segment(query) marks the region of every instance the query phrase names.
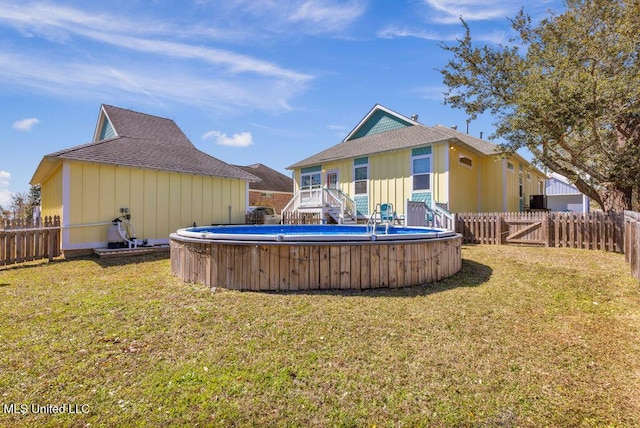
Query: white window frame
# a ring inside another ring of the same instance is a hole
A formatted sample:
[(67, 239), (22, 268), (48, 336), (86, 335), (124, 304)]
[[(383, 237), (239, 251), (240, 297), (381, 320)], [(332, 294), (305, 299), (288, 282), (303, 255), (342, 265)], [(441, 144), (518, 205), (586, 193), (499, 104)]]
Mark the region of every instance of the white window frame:
[(506, 164), (506, 169), (508, 172), (515, 173), (515, 164), (509, 161), (507, 161)]
[[(367, 160), (367, 163), (358, 164), (358, 165), (353, 164), (353, 173), (354, 191), (354, 195), (368, 195), (369, 193), (369, 164)], [(360, 168), (366, 168), (366, 178), (364, 179), (356, 179), (356, 170)], [(356, 189), (357, 189), (356, 183), (361, 182), (363, 182), (364, 181), (366, 186), (366, 190), (365, 193), (358, 193)]]
[[(423, 154), (419, 155), (411, 155), (411, 176), (412, 180), (411, 189), (414, 192), (423, 192), (432, 191), (433, 183), (433, 158), (432, 154)], [(425, 189), (415, 189), (415, 178), (416, 174), (414, 172), (414, 161), (424, 158), (429, 158), (429, 172), (425, 174), (426, 173), (421, 173), (417, 175), (429, 175), (429, 187)]]
[[(300, 188), (302, 190), (306, 190), (318, 188), (322, 187), (322, 171), (314, 171), (316, 172), (311, 172), (301, 173)], [(302, 177), (308, 176), (313, 177), (311, 176), (318, 175), (319, 177), (318, 184), (314, 185), (312, 184), (313, 182), (312, 178), (309, 182), (310, 182), (310, 186), (303, 186), (304, 178)]]

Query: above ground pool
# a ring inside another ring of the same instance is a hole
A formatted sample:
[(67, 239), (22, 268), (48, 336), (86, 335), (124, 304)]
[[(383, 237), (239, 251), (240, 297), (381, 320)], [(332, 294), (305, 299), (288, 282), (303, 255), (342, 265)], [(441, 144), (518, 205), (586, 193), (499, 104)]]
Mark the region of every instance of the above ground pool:
[(173, 274), (188, 282), (202, 283), (208, 286), (239, 290), (274, 291), (325, 289), (361, 289), (410, 286), (434, 282), (455, 274), (461, 267), (461, 235), (449, 230), (432, 228), (393, 226), (389, 224), (369, 225), (257, 225), (197, 227), (182, 229), (171, 235), (171, 268)]
[(299, 242), (304, 241), (317, 242), (338, 241), (342, 242), (386, 240), (406, 240), (440, 238), (454, 236), (455, 232), (449, 230), (419, 227), (400, 227), (383, 224), (374, 226), (370, 225), (257, 225), (197, 227), (177, 230), (178, 236), (202, 239), (225, 241), (256, 241), (260, 242), (275, 241), (292, 241)]

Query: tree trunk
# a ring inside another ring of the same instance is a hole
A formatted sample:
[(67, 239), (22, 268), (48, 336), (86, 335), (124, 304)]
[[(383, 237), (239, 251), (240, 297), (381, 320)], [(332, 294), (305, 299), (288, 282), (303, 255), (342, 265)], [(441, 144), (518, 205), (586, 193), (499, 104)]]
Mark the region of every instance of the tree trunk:
[(603, 209), (608, 212), (611, 211), (623, 211), (632, 209), (632, 203), (633, 187), (625, 187), (621, 188), (617, 187), (613, 183), (609, 183), (599, 193), (601, 197)]

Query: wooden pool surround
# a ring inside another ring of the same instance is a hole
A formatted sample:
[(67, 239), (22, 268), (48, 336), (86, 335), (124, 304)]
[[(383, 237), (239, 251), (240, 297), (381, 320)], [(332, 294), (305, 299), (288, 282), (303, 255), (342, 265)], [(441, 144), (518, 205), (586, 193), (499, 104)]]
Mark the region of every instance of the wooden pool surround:
[(335, 242), (266, 242), (262, 243), (226, 242), (188, 238), (171, 234), (171, 273), (184, 281), (233, 290), (272, 291), (324, 290), (357, 290), (406, 287), (430, 283), (441, 280), (457, 273), (462, 267), (461, 249), (462, 235), (443, 238), (405, 241)]

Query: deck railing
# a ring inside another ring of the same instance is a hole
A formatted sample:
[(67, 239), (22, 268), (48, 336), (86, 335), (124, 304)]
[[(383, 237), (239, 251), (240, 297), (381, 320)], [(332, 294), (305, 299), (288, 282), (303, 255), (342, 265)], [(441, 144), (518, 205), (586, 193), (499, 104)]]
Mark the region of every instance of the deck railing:
[(299, 190), (282, 210), (283, 215), (297, 212), (301, 209), (321, 209), (332, 207), (340, 210), (341, 219), (348, 215), (356, 219), (356, 207), (355, 202), (344, 193), (337, 189), (331, 189), (324, 187), (315, 187), (313, 188), (303, 189)]

